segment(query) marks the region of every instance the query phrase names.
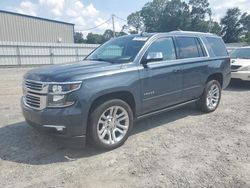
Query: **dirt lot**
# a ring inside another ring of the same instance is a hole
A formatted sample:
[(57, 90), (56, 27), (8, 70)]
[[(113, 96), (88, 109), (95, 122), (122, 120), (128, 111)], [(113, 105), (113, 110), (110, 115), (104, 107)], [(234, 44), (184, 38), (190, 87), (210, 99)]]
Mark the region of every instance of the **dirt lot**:
[(250, 187), (250, 83), (234, 82), (223, 94), (220, 107), (216, 112), (209, 114), (203, 114), (196, 110), (194, 104), (189, 106), (137, 122), (132, 134), (123, 146), (115, 150), (107, 152), (101, 152), (89, 147), (82, 149), (74, 149), (65, 146), (58, 141), (47, 136), (37, 133), (24, 122), (19, 105), (21, 90), (22, 75), (29, 69), (13, 69), (0, 69), (0, 179), (0, 187), (109, 187)]

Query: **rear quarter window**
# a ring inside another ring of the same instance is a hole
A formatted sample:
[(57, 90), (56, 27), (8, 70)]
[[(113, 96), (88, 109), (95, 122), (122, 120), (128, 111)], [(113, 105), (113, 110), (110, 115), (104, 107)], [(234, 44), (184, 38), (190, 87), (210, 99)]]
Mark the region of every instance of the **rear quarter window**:
[(206, 38), (208, 42), (209, 47), (211, 48), (215, 55), (215, 56), (219, 57), (220, 56), (228, 56), (228, 52), (227, 51), (224, 43), (222, 39), (221, 38), (207, 37)]

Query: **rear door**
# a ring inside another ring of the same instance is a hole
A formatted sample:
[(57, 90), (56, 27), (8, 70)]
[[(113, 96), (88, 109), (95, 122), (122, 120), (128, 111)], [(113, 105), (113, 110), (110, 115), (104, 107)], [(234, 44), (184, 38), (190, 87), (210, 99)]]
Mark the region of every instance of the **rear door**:
[(206, 51), (200, 38), (198, 37), (180, 36), (178, 36), (175, 38), (178, 51), (178, 59), (180, 59), (180, 63), (182, 64), (183, 82), (183, 91), (182, 95), (183, 101), (186, 101), (191, 100), (197, 98), (202, 94), (207, 73), (208, 69), (208, 56), (207, 51)]

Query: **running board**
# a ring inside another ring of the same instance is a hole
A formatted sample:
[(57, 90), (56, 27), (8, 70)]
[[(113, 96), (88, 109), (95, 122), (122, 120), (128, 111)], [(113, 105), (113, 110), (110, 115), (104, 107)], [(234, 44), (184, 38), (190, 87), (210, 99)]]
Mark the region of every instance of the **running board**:
[(145, 114), (138, 116), (137, 119), (138, 120), (145, 118), (149, 116), (151, 116), (165, 112), (181, 107), (189, 104), (192, 103), (196, 102), (196, 101), (200, 99), (196, 99), (186, 102), (182, 103), (172, 106), (159, 110), (155, 111)]

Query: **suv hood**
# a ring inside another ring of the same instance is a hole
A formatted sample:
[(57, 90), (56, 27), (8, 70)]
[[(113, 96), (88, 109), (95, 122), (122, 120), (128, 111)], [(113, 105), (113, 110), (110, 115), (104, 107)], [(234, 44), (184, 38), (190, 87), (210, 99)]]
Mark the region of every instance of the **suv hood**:
[(95, 74), (102, 73), (100, 72), (112, 71), (121, 69), (122, 65), (120, 64), (113, 64), (108, 62), (100, 61), (82, 61), (80, 62), (72, 63), (70, 64), (52, 65), (39, 68), (29, 71), (24, 75), (24, 79), (28, 79), (36, 81), (49, 82), (62, 82), (67, 81), (82, 80), (81, 78)]
[(250, 59), (231, 59), (231, 65), (235, 65), (244, 66), (242, 67), (246, 66), (250, 66)]

